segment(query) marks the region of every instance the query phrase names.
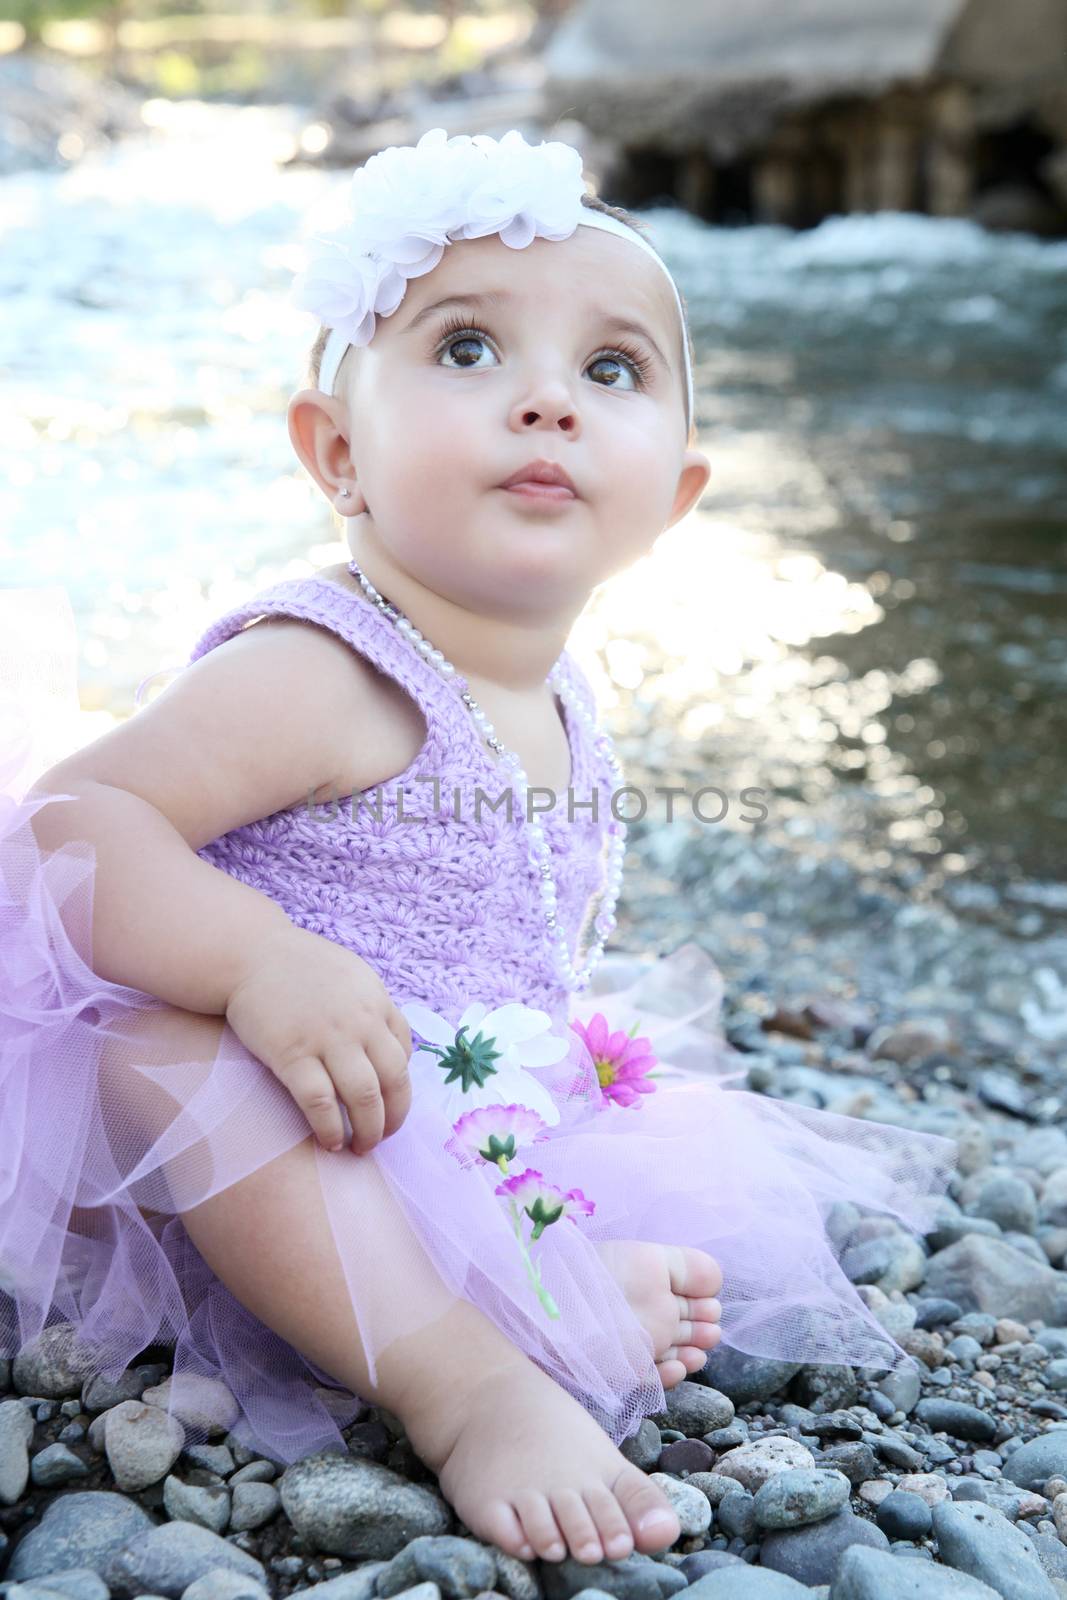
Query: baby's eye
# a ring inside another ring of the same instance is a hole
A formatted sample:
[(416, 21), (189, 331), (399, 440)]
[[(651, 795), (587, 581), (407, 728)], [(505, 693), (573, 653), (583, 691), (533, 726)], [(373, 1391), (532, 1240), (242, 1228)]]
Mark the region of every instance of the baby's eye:
[[(612, 365), (630, 368), (634, 375), (634, 389), (644, 388), (650, 364), (636, 349), (621, 348), (617, 350), (606, 350), (593, 357), (589, 364), (589, 368)], [(473, 327), (457, 326), (447, 330), (437, 350), (438, 356), (466, 347), (468, 351), (479, 344), (489, 348), (489, 341), (484, 331)], [(462, 368), (470, 369), (479, 366), (477, 359), (470, 361), (459, 358), (458, 365)], [(617, 380), (596, 385), (603, 387), (619, 387)]]

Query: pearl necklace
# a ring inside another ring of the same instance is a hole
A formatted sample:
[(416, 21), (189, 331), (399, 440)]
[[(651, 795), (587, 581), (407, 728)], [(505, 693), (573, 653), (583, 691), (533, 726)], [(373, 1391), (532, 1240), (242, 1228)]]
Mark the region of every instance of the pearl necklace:
[[(538, 814), (533, 812), (528, 819), (531, 864), (538, 879), (544, 916), (566, 987), (576, 992), (586, 989), (604, 950), (606, 940), (616, 925), (615, 910), (622, 879), (626, 834), (626, 822), (613, 816), (605, 825), (609, 841), (608, 859), (593, 927), (597, 936), (580, 971), (571, 959), (564, 929), (557, 915), (557, 893), (551, 870), (551, 851)], [(522, 785), (524, 814), (529, 782), (518, 755), (506, 748), (496, 735), (489, 718), (470, 693), (465, 679), (402, 612), (380, 594), (353, 559), (347, 566), (373, 604), (444, 678), (454, 683), (483, 738), (505, 766), (512, 770), (512, 781)], [(609, 735), (597, 727), (596, 721), (564, 679), (558, 660), (546, 680), (591, 737), (608, 771), (612, 794), (621, 787), (623, 776)]]

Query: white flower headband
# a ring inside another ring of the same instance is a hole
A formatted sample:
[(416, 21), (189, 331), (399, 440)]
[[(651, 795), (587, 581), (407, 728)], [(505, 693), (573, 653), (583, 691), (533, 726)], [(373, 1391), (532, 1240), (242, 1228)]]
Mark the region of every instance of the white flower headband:
[(676, 285), (662, 258), (640, 234), (614, 217), (581, 205), (584, 186), (580, 153), (560, 140), (531, 145), (513, 128), (498, 141), (487, 135), (447, 135), (442, 127), (426, 131), (415, 146), (391, 146), (370, 158), (350, 179), (351, 220), (332, 234), (311, 235), (308, 264), (291, 285), (290, 303), (315, 315), (330, 331), (322, 359), (318, 387), (331, 396), (340, 362), (350, 345), (365, 346), (373, 339), (377, 316), (392, 316), (404, 297), (408, 280), (433, 270), (449, 242), (497, 233), (508, 247), (522, 249), (536, 237), (557, 241), (569, 238), (579, 224), (612, 232), (643, 249), (662, 269), (671, 285), (682, 329), (687, 391), (687, 428), (693, 415), (693, 384), (683, 309)]

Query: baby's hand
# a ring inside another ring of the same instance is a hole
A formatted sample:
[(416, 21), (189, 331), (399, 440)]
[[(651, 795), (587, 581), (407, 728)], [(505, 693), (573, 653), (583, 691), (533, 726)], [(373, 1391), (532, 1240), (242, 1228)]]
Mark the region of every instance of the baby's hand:
[(340, 1102), (346, 1106), (353, 1130), (352, 1152), (363, 1155), (401, 1126), (412, 1104), (408, 1063), (413, 1049), (410, 1030), (375, 971), (358, 956), (326, 938), (294, 927), (258, 952), (232, 992), (224, 1015), (242, 1042), (292, 1093), (324, 1147), (338, 1151), (345, 1139)]

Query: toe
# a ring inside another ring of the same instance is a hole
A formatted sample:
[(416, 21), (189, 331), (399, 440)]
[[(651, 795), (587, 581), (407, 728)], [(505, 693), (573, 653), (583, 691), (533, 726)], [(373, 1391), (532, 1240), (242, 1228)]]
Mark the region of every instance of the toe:
[(595, 1523), (583, 1498), (576, 1490), (568, 1489), (552, 1494), (552, 1508), (556, 1520), (568, 1545), (569, 1553), (581, 1563), (591, 1564), (601, 1561), (604, 1554)]
[(721, 1303), (718, 1298), (712, 1297), (695, 1298), (689, 1297), (689, 1316), (693, 1322), (714, 1323), (721, 1321), (722, 1310)]
[[(656, 1363), (658, 1373), (664, 1389), (673, 1388), (687, 1377), (689, 1370), (682, 1361), (675, 1356), (671, 1356)], [(701, 1364), (704, 1358), (701, 1354)]]
[(528, 1560), (534, 1559), (535, 1552), (528, 1542), (520, 1519), (513, 1505), (503, 1501), (491, 1502), (486, 1511), (486, 1534), (491, 1541), (506, 1553)]
[(527, 1491), (515, 1496), (514, 1504), (527, 1539), (539, 1558), (560, 1562), (567, 1553), (566, 1545), (546, 1495), (533, 1491)]
[(595, 1483), (584, 1490), (584, 1498), (596, 1525), (606, 1560), (625, 1560), (632, 1552), (634, 1547), (629, 1525), (615, 1496), (604, 1483)]
[(644, 1554), (668, 1548), (680, 1537), (680, 1523), (664, 1493), (636, 1466), (628, 1463), (611, 1487), (631, 1528), (636, 1548)]
[(693, 1247), (675, 1246), (667, 1251), (672, 1291), (690, 1298), (717, 1295), (722, 1286), (723, 1276), (720, 1266), (711, 1256)]

